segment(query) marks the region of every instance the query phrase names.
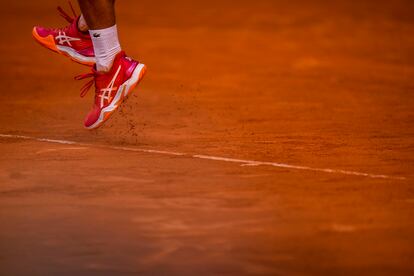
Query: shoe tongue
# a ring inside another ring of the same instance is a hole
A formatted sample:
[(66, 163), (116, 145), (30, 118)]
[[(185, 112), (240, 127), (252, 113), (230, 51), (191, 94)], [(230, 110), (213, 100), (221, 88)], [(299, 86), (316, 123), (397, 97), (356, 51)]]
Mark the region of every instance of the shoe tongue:
[(95, 63), (92, 67), (92, 73), (94, 73), (96, 75), (100, 74), (97, 70), (96, 64)]
[(94, 75), (95, 87), (97, 87), (100, 85), (96, 85), (100, 82), (105, 81), (105, 77), (104, 76), (109, 73), (107, 72), (101, 72), (97, 71), (96, 66), (96, 64), (94, 64), (92, 68), (92, 72)]
[(124, 51), (122, 51), (118, 53), (115, 57), (113, 64), (114, 64), (118, 63), (119, 59), (124, 58), (126, 55)]

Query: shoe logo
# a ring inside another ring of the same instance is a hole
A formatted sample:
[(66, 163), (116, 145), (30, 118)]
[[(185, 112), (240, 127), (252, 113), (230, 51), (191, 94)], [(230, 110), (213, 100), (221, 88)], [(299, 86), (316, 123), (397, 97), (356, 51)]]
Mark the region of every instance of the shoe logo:
[(114, 76), (108, 86), (109, 87), (100, 90), (101, 94), (98, 97), (102, 98), (100, 104), (102, 108), (104, 106), (104, 102), (106, 99), (109, 103), (112, 99), (111, 95), (112, 93), (112, 92), (117, 90), (118, 88), (119, 87), (114, 87), (115, 82), (118, 76), (121, 69), (121, 65), (120, 64)]
[(100, 34), (99, 33), (95, 33), (94, 32), (93, 37), (98, 38), (100, 37)]
[(82, 39), (76, 38), (75, 38), (67, 36), (65, 32), (61, 32), (60, 30), (58, 36), (56, 36), (57, 41), (58, 39), (58, 44), (63, 45), (66, 43), (70, 46), (72, 46), (71, 41), (78, 41)]

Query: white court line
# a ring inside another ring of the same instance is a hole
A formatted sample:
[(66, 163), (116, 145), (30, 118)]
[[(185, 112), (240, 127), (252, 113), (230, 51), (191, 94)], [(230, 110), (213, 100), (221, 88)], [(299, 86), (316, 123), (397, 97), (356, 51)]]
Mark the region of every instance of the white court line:
[(260, 166), (260, 165), (291, 169), (298, 170), (309, 171), (322, 172), (326, 173), (359, 176), (371, 178), (391, 179), (400, 180), (406, 180), (406, 177), (384, 175), (382, 174), (374, 174), (362, 172), (342, 170), (340, 169), (320, 168), (296, 165), (292, 165), (283, 163), (259, 161), (239, 159), (205, 155), (195, 155), (184, 153), (168, 151), (157, 150), (127, 147), (105, 145), (101, 145), (77, 142), (74, 141), (60, 140), (33, 137), (29, 136), (16, 135), (0, 134), (0, 138), (20, 139), (31, 140), (35, 141), (59, 144), (84, 146), (100, 148), (111, 149), (134, 152), (154, 153), (157, 154), (173, 156), (182, 156), (199, 159), (203, 159), (217, 161), (237, 163), (243, 166)]

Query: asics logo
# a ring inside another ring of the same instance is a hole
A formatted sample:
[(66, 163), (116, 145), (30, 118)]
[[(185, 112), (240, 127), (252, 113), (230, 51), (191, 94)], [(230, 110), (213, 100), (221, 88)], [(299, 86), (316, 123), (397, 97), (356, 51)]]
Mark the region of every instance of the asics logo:
[(104, 102), (106, 99), (109, 103), (112, 99), (111, 95), (112, 93), (112, 92), (117, 90), (119, 88), (114, 86), (116, 79), (118, 76), (121, 69), (121, 65), (120, 64), (114, 76), (108, 86), (108, 87), (105, 88), (100, 90), (101, 94), (98, 96), (101, 98), (101, 102), (100, 103), (102, 108), (104, 106)]
[(57, 35), (56, 38), (58, 42), (58, 44), (63, 45), (66, 43), (70, 46), (72, 46), (71, 41), (77, 41), (81, 40), (78, 38), (74, 38), (66, 35), (66, 33), (64, 32), (59, 31), (58, 37)]

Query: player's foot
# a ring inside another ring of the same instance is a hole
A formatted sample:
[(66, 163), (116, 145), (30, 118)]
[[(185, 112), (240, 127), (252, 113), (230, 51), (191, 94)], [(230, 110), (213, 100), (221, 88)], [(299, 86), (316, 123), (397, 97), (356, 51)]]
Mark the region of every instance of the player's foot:
[(54, 29), (50, 28), (46, 28), (38, 26), (34, 27), (32, 33), (35, 40), (45, 47), (53, 51), (68, 57), (72, 59), (72, 60), (81, 64), (92, 66), (95, 62), (94, 52), (92, 42), (89, 33), (84, 33), (79, 30), (78, 25), (79, 16), (77, 16), (72, 6), (71, 7), (74, 17), (72, 17), (65, 13), (61, 7), (58, 7), (58, 10), (62, 16), (71, 24), (63, 28), (58, 28)]
[(81, 96), (84, 97), (93, 84), (95, 84), (95, 99), (92, 109), (86, 117), (84, 124), (87, 129), (93, 129), (98, 127), (103, 124), (120, 105), (133, 89), (142, 79), (146, 71), (146, 66), (126, 56), (124, 52), (120, 52), (115, 58), (113, 65), (110, 71), (106, 73), (101, 73), (96, 71), (95, 66), (92, 69), (92, 73), (78, 76), (74, 79), (80, 80), (89, 77), (93, 77), (93, 80), (89, 81), (81, 90)]

